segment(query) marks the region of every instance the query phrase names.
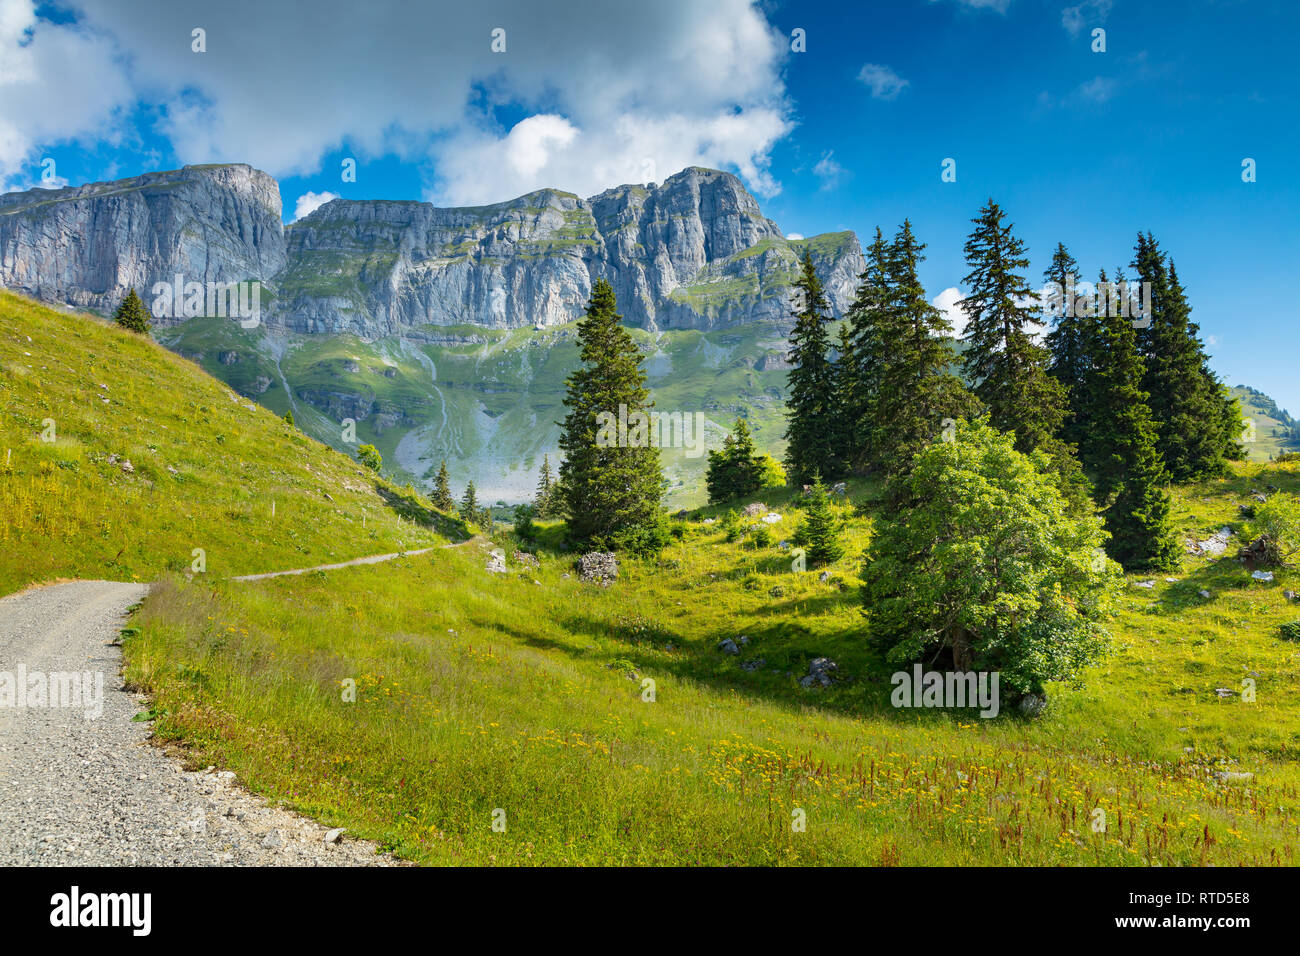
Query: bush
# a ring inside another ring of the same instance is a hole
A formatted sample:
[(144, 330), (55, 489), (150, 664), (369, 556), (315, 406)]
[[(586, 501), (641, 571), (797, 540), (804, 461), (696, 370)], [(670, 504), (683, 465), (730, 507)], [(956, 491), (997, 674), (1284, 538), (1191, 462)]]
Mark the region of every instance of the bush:
[(916, 455), (911, 472), (892, 480), (890, 490), (896, 510), (878, 519), (862, 575), (869, 635), (894, 665), (944, 658), (957, 671), (996, 671), (1013, 698), (1029, 693), (1042, 695), (1045, 681), (1077, 682), (1084, 668), (1102, 655), (1108, 638), (1098, 623), (1122, 582), (1119, 567), (1107, 558), (1098, 564), (1095, 556), (1106, 538), (1099, 518), (1091, 515), (1072, 517), (1044, 453), (1027, 456), (1015, 450), (1012, 437), (985, 426), (962, 422), (953, 441), (936, 442)]
[(366, 467), (375, 472), (379, 472), (382, 466), (382, 458), (381, 454), (374, 445), (368, 444), (360, 446), (357, 450), (357, 459)]
[(1262, 543), (1261, 552), (1264, 558), (1259, 562), (1265, 566), (1277, 567), (1287, 565), (1300, 549), (1300, 498), (1277, 492), (1267, 502), (1256, 505), (1249, 524), (1250, 535)]
[(757, 458), (760, 470), (760, 488), (785, 488), (788, 482), (787, 474), (783, 465), (771, 456), (764, 454)]
[(535, 508), (528, 504), (519, 504), (514, 510), (514, 533), (521, 541), (531, 543), (536, 539), (537, 527), (534, 522)]

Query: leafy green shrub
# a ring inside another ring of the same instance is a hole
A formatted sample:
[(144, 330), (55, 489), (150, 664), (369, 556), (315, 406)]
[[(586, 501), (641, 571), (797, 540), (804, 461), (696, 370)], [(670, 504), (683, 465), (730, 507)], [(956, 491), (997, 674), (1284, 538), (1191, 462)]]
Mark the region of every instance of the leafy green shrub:
[(890, 490), (897, 509), (878, 520), (862, 575), (869, 634), (891, 663), (902, 664), (945, 657), (957, 671), (996, 671), (1013, 697), (1028, 693), (1042, 694), (1045, 681), (1077, 682), (1084, 668), (1102, 655), (1108, 638), (1099, 623), (1122, 580), (1116, 563), (1095, 558), (1105, 538), (1100, 519), (1090, 515), (1072, 518), (1044, 453), (1027, 456), (1015, 450), (1013, 437), (983, 425), (962, 422), (953, 441), (936, 442), (915, 456), (912, 471), (894, 480)]
[(1263, 542), (1263, 559), (1260, 564), (1274, 567), (1287, 565), (1300, 549), (1300, 500), (1294, 496), (1278, 493), (1269, 498), (1266, 502), (1256, 505), (1249, 526), (1250, 535)]

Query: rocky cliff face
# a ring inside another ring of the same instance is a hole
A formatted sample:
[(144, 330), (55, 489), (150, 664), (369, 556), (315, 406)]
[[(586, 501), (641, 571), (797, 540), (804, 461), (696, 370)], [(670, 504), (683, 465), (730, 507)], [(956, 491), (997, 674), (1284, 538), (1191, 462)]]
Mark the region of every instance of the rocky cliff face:
[(35, 190), (0, 197), (0, 284), (40, 298), (110, 312), (131, 285), (142, 293), (180, 273), (186, 281), (221, 282), (261, 279), (263, 323), (301, 333), (353, 333), (368, 341), (399, 333), (434, 339), (438, 331), (421, 326), (473, 325), (499, 329), (558, 325), (580, 316), (597, 277), (610, 280), (627, 323), (651, 329), (716, 329), (785, 315), (799, 255), (810, 250), (837, 314), (848, 306), (862, 262), (860, 247), (851, 231), (788, 241), (734, 175), (691, 167), (657, 186), (622, 186), (586, 200), (550, 189), (486, 207), (440, 208), (420, 202), (334, 200), (288, 228), (281, 228), (279, 188), (270, 176), (242, 165), (196, 167), (62, 190)]
[(246, 165), (215, 165), (149, 174), (124, 180), (54, 190), (38, 189), (0, 196), (0, 285), (42, 299), (105, 312), (113, 311), (131, 286), (149, 303), (148, 291), (157, 282), (172, 282), (178, 272), (189, 282), (226, 282), (268, 278), (283, 272), (286, 264), (279, 189), (275, 179)]

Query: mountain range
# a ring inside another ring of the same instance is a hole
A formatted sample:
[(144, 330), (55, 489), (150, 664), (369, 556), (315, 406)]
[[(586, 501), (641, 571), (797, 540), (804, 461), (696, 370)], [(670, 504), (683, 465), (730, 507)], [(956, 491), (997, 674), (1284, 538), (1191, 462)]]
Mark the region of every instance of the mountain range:
[[(613, 284), (624, 320), (646, 353), (646, 367), (661, 410), (705, 413), (715, 441), (738, 414), (748, 416), (765, 446), (779, 445), (790, 290), (802, 252), (810, 252), (836, 316), (847, 308), (863, 265), (860, 244), (852, 231), (788, 239), (733, 174), (691, 167), (658, 184), (619, 186), (587, 199), (551, 188), (488, 206), (444, 209), (419, 201), (335, 199), (285, 227), (277, 181), (245, 164), (199, 166), (74, 187), (0, 195), (0, 285), (36, 298), (109, 315), (131, 287), (149, 304), (155, 285), (259, 282), (260, 319), (252, 329), (218, 316), (155, 315), (156, 337), (247, 396), (279, 412), (291, 410), (302, 429), (344, 450), (342, 421), (355, 419), (357, 440), (378, 445), (393, 475), (424, 482), (445, 458), (455, 484), (473, 479), (486, 500), (520, 500), (530, 492), (543, 455), (555, 452), (565, 376), (577, 365), (574, 329), (597, 278)], [(689, 497), (704, 460), (671, 449), (664, 454), (671, 485)]]

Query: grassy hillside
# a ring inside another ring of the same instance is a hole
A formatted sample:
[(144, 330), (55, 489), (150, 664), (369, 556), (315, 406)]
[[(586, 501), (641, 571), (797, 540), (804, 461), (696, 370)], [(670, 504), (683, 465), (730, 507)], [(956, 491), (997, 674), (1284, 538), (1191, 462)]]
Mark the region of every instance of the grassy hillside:
[(411, 495), (376, 477), (346, 456), (325, 447), (155, 343), (94, 318), (44, 307), (14, 295), (0, 292), (0, 594), (58, 576), (142, 581), (193, 566), (195, 548), (204, 550), (209, 577), (290, 568), (438, 543), (451, 528), (431, 526), (440, 520)]
[[(253, 788), (428, 863), (878, 864), (1219, 865), (1295, 863), (1300, 826), (1300, 647), (1280, 638), (1276, 625), (1300, 616), (1282, 592), (1300, 583), (1294, 570), (1257, 583), (1236, 560), (1189, 557), (1182, 571), (1142, 589), (1135, 577), (1110, 624), (1114, 648), (1080, 689), (1052, 686), (1049, 712), (1033, 722), (1008, 712), (988, 721), (969, 711), (900, 711), (889, 706), (889, 672), (863, 642), (855, 557), (870, 536), (870, 511), (850, 518), (851, 548), (823, 582), (818, 571), (795, 573), (779, 543), (799, 521), (791, 500), (767, 499), (784, 516), (771, 545), (728, 539), (719, 522), (688, 521), (660, 560), (624, 563), (621, 579), (606, 589), (577, 581), (570, 556), (543, 543), (536, 571), (513, 559), (508, 576), (486, 573), (484, 550), (473, 546), (391, 565), (241, 586), (199, 587), (171, 578), (147, 602), (126, 647), (130, 676), (156, 696), (160, 734), (190, 747), (192, 763), (229, 765)], [(1175, 520), (1190, 539), (1236, 522), (1252, 491), (1269, 485), (1300, 492), (1300, 471), (1291, 465), (1242, 465), (1234, 478), (1179, 489)], [(843, 680), (824, 690), (799, 686), (811, 657), (833, 657)], [(738, 657), (719, 651), (719, 641), (744, 635)], [(1246, 677), (1256, 682), (1256, 702), (1243, 702), (1237, 693)], [(506, 832), (491, 829), (495, 810), (505, 811)], [(852, 486), (853, 500), (870, 499), (873, 487)], [(806, 832), (791, 829), (797, 810), (806, 814)], [(1105, 831), (1091, 828), (1097, 808), (1105, 812)]]
[[(1290, 430), (1294, 423), (1286, 412), (1279, 409), (1273, 401), (1256, 390), (1238, 385), (1230, 391), (1240, 402), (1244, 418), (1254, 425), (1253, 431), (1248, 430), (1244, 446), (1250, 461), (1268, 461), (1286, 452), (1300, 452), (1300, 443), (1290, 439)], [(1287, 417), (1285, 422), (1279, 415)]]

